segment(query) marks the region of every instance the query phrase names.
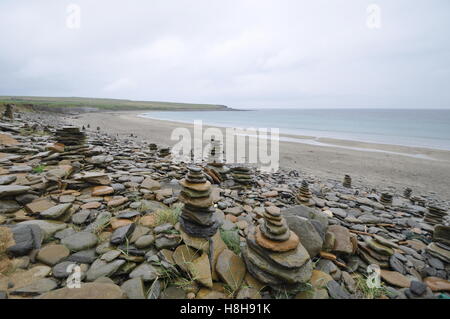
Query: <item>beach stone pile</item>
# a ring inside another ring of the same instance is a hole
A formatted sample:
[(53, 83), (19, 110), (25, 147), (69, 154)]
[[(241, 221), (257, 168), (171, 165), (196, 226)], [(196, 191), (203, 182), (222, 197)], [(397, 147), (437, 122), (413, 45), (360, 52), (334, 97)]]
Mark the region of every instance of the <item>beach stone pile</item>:
[(352, 186), (352, 180), (350, 176), (349, 175), (345, 175), (343, 183), (343, 186), (347, 188), (351, 188)]
[[(345, 188), (340, 177), (324, 180), (300, 171), (287, 171), (282, 169), (275, 173), (245, 170), (237, 171), (251, 177), (252, 183), (238, 188), (232, 174), (219, 174), (222, 179), (211, 185), (208, 169), (213, 169), (206, 161), (195, 168), (158, 155), (159, 146), (133, 138), (122, 138), (95, 130), (97, 124), (87, 125), (85, 145), (64, 145), (55, 141), (54, 132), (76, 122), (76, 117), (29, 113), (16, 114), (14, 120), (0, 120), (0, 298), (42, 298), (217, 299), (240, 298), (336, 299), (367, 298), (364, 279), (371, 274), (369, 266), (379, 265), (382, 287), (370, 289), (376, 298), (403, 299), (448, 298), (450, 290), (448, 216), (433, 215), (433, 225), (424, 220), (428, 206), (447, 207), (449, 203), (432, 193), (421, 193), (409, 199), (399, 195), (403, 190), (389, 189), (393, 197), (392, 205), (386, 207), (378, 201), (381, 195), (373, 185)], [(298, 206), (296, 196), (303, 180), (309, 181), (302, 194), (310, 200)], [(71, 289), (67, 286), (76, 279), (77, 272), (81, 281), (81, 289)]]
[(450, 226), (438, 225), (434, 228), (433, 238), (433, 242), (428, 245), (426, 250), (429, 254), (445, 263), (448, 266), (450, 263)]
[(428, 207), (428, 210), (424, 217), (424, 221), (431, 225), (435, 225), (442, 224), (444, 220), (444, 219), (448, 214), (447, 210), (443, 208), (439, 207), (433, 205)]
[(56, 130), (55, 136), (58, 143), (69, 146), (77, 146), (84, 145), (86, 140), (86, 136), (84, 132), (80, 131), (81, 130), (77, 127), (73, 127), (67, 126), (60, 129)]
[(297, 235), (290, 230), (279, 208), (272, 206), (266, 208), (263, 214), (264, 218), (263, 222), (248, 233), (245, 245), (243, 251), (243, 256), (246, 263), (248, 271), (256, 278), (263, 283), (277, 290), (293, 290), (310, 279), (312, 272), (312, 263), (309, 255), (307, 251), (302, 245)]
[(408, 189), (407, 187), (404, 191), (404, 195), (403, 196), (408, 199), (410, 199), (412, 194), (412, 189), (408, 187)]
[(236, 166), (231, 168), (231, 175), (234, 181), (238, 184), (245, 185), (249, 185), (253, 183), (253, 178), (251, 169), (249, 167), (241, 166)]
[(213, 206), (213, 200), (211, 194), (211, 184), (206, 178), (201, 168), (197, 167), (188, 167), (189, 171), (185, 178), (179, 182), (182, 187), (180, 198), (184, 205), (180, 219), (180, 224), (184, 232), (191, 236), (195, 237), (206, 238), (211, 237), (218, 231), (219, 223), (214, 214), (215, 210)]
[(310, 206), (314, 205), (314, 202), (312, 200), (312, 195), (309, 189), (309, 185), (307, 181), (305, 180), (303, 180), (301, 186), (297, 195), (297, 199), (299, 203), (306, 206)]
[(13, 107), (15, 107), (11, 104), (6, 104), (4, 114), (3, 112), (3, 117), (10, 120), (14, 119), (14, 114)]
[(391, 206), (392, 204), (393, 198), (392, 194), (391, 194), (384, 192), (383, 194), (382, 192), (380, 199), (380, 203), (385, 206)]

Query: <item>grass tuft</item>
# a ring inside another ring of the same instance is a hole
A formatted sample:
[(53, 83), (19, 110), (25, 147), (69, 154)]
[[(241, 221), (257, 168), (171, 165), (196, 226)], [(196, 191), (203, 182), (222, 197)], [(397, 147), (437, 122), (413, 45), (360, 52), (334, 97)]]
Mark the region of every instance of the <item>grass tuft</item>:
[(241, 253), (240, 242), (240, 238), (239, 234), (237, 230), (224, 230), (220, 230), (221, 237), (224, 242), (229, 249), (239, 256)]

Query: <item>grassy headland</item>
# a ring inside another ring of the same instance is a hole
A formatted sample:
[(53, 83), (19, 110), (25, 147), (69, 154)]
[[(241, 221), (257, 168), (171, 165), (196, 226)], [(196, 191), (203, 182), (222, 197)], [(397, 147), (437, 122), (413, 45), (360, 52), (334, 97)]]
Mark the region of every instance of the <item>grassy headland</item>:
[(10, 103), (18, 107), (22, 107), (48, 111), (63, 111), (65, 110), (80, 111), (84, 110), (89, 111), (115, 111), (138, 110), (170, 111), (195, 110), (225, 110), (230, 109), (225, 105), (203, 104), (178, 103), (168, 102), (144, 101), (138, 101), (114, 99), (92, 98), (66, 97), (30, 97), (8, 96), (0, 96), (0, 105)]

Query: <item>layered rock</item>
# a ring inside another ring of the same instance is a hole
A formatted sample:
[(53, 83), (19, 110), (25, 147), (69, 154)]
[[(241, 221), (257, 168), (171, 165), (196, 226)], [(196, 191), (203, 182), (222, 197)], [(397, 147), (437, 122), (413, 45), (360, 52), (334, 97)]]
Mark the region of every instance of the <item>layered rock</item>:
[(287, 290), (294, 289), (301, 284), (306, 282), (310, 279), (312, 271), (312, 263), (309, 255), (307, 251), (300, 242), (298, 236), (290, 230), (284, 218), (279, 211), (270, 210), (266, 209), (264, 213), (264, 220), (262, 224), (250, 230), (246, 239), (246, 243), (242, 248), (242, 253), (249, 272), (257, 279), (263, 283), (277, 290)]
[(212, 237), (216, 232), (219, 226), (219, 222), (214, 215), (215, 210), (213, 206), (213, 202), (211, 194), (211, 183), (207, 181), (201, 168), (195, 167), (188, 167), (189, 171), (186, 177), (179, 182), (182, 188), (179, 198), (184, 204), (180, 218), (180, 224), (183, 230), (189, 235), (194, 237), (207, 238)]
[(242, 166), (239, 166), (231, 168), (231, 175), (234, 181), (239, 184), (244, 185), (249, 185), (253, 183), (253, 177), (250, 168)]
[(446, 209), (440, 207), (434, 206), (429, 206), (428, 208), (428, 212), (426, 213), (424, 217), (424, 221), (429, 224), (434, 226), (435, 225), (442, 224), (444, 219), (447, 215), (448, 214), (446, 210)]
[(349, 175), (345, 175), (343, 183), (343, 186), (347, 188), (351, 188), (352, 184), (352, 180), (350, 176)]
[(388, 193), (382, 193), (380, 199), (380, 203), (385, 206), (391, 206), (393, 201), (393, 195)]
[(297, 195), (297, 199), (299, 203), (304, 205), (307, 206), (313, 206), (312, 195), (309, 189), (309, 185), (307, 181), (305, 180), (303, 180), (301, 186)]
[(86, 137), (85, 133), (81, 132), (79, 128), (78, 127), (66, 126), (56, 131), (55, 136), (58, 143), (69, 146), (80, 146), (84, 145), (86, 141)]
[(450, 226), (438, 225), (435, 228), (433, 235), (433, 242), (427, 246), (426, 251), (432, 256), (441, 260), (446, 264), (450, 264)]

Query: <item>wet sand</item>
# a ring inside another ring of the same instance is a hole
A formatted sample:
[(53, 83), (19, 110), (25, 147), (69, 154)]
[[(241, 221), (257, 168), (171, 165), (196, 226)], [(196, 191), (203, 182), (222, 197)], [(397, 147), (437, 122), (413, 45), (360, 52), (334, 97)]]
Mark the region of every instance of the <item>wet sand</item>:
[[(450, 151), (392, 145), (367, 143), (363, 142), (289, 135), (281, 135), (280, 140), (280, 167), (288, 169), (295, 169), (303, 174), (331, 180), (342, 181), (344, 174), (350, 174), (355, 185), (365, 186), (377, 189), (381, 189), (392, 186), (400, 193), (405, 187), (411, 187), (415, 194), (425, 195), (433, 197), (438, 196), (444, 200), (450, 200)], [(184, 127), (192, 131), (193, 125), (184, 123), (157, 120), (139, 117), (143, 111), (131, 111), (127, 112), (116, 112), (88, 113), (82, 114), (67, 120), (73, 124), (86, 126), (90, 124), (90, 130), (95, 131), (98, 126), (105, 132), (125, 137), (131, 134), (142, 140), (161, 145), (172, 146), (178, 141), (171, 141), (172, 130), (179, 127)], [(204, 129), (210, 127), (205, 125)]]

